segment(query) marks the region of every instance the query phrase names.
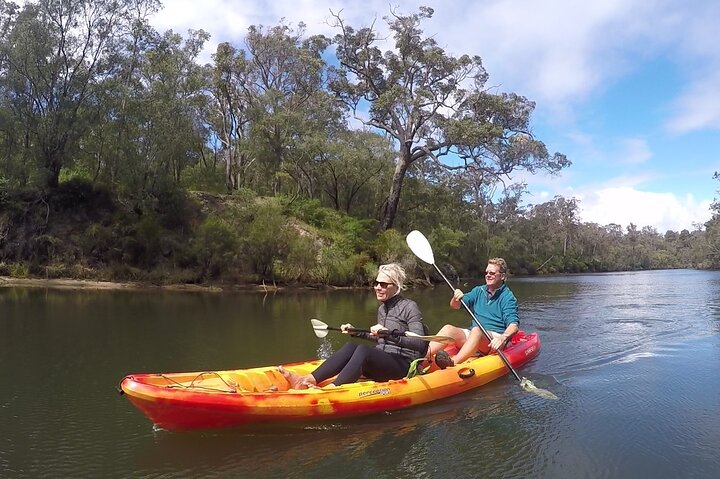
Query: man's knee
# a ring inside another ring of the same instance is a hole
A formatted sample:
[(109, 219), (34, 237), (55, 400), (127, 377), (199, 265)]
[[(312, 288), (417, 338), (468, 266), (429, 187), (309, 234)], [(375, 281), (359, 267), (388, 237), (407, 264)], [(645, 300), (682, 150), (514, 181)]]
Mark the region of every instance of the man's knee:
[(446, 324), (439, 330), (438, 335), (443, 335), (448, 336), (455, 337), (460, 333), (464, 334), (458, 327), (448, 324)]

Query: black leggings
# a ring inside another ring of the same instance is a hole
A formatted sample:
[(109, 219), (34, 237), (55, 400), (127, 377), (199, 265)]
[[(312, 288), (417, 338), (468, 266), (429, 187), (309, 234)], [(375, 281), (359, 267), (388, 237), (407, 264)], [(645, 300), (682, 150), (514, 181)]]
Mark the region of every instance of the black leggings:
[(377, 381), (386, 381), (392, 379), (399, 379), (405, 377), (408, 371), (411, 360), (396, 354), (391, 354), (377, 348), (362, 344), (346, 343), (343, 347), (320, 365), (312, 374), (318, 383), (334, 376), (339, 375), (332, 383), (338, 385), (355, 382), (363, 375), (367, 378)]

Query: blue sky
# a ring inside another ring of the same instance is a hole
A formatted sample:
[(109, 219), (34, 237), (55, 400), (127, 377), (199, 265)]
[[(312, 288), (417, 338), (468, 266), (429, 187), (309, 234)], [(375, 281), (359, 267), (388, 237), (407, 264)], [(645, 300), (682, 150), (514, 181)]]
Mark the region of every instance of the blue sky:
[(228, 41), (240, 47), (249, 25), (275, 26), (283, 19), (292, 26), (303, 20), (309, 33), (335, 34), (329, 24), (330, 10), (341, 13), (347, 24), (357, 27), (372, 23), (382, 32), (391, 3), (402, 13), (414, 13), (421, 4), (435, 8), (435, 15), (422, 26), (426, 35), (432, 35), (448, 54), (459, 56), (463, 54), (480, 55), (490, 78), (487, 84), (499, 91), (515, 92), (537, 102), (532, 124), (535, 136), (545, 142), (550, 152), (560, 151), (574, 163), (557, 177), (517, 174), (512, 179), (526, 181), (530, 192), (525, 201), (534, 205), (550, 200), (556, 195), (579, 199), (581, 221), (655, 227), (659, 231), (692, 229), (710, 219), (709, 205), (719, 195), (720, 183), (712, 177), (720, 168), (720, 41), (716, 40), (720, 17), (720, 3), (713, 0), (596, 0), (582, 3), (575, 0), (433, 0), (416, 1), (284, 0), (165, 0), (166, 6), (150, 21), (156, 29), (186, 33), (188, 29), (203, 29), (212, 35), (205, 54), (207, 60), (219, 42)]

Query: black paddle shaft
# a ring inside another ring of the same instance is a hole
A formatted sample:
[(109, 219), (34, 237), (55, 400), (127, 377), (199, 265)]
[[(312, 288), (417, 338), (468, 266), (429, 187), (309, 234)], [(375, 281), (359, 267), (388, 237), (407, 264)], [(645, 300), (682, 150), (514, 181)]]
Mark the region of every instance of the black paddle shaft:
[[(397, 330), (387, 331), (389, 330), (381, 330), (377, 333), (379, 337), (380, 336), (389, 336), (393, 338), (402, 336), (404, 335)], [(346, 331), (349, 333), (371, 333), (370, 330), (354, 328), (348, 328)], [(336, 331), (343, 331), (342, 329), (337, 327), (327, 326), (326, 329)]]

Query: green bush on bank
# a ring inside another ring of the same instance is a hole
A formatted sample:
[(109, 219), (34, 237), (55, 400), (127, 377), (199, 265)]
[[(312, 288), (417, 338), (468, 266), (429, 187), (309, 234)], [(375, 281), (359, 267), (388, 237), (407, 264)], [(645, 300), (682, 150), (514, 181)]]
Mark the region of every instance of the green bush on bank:
[(192, 249), (201, 268), (200, 277), (204, 279), (216, 279), (231, 270), (235, 265), (239, 240), (236, 231), (221, 218), (210, 214), (198, 228)]

